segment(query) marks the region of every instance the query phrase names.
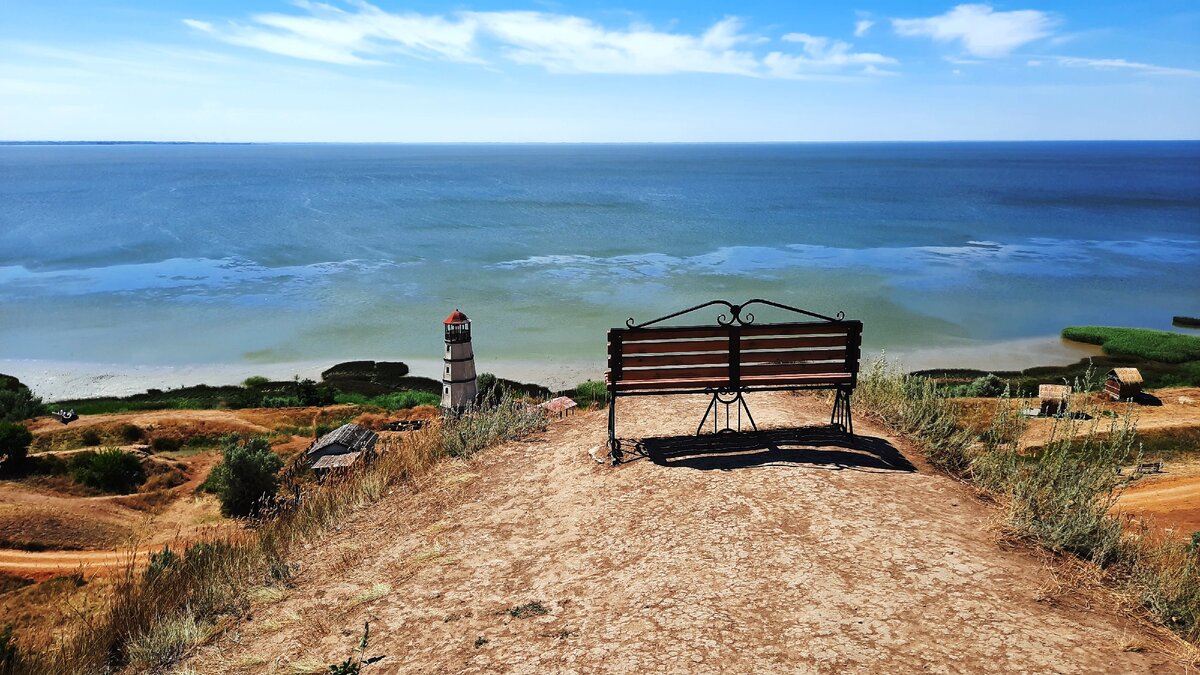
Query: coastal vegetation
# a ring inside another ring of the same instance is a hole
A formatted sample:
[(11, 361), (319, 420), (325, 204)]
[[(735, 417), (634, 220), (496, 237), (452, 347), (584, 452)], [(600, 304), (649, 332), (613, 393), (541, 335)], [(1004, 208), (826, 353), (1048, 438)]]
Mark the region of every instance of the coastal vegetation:
[(11, 472), (14, 468), (22, 465), (26, 458), (29, 447), (33, 439), (32, 435), (25, 426), (9, 422), (0, 422), (0, 472)]
[(41, 399), (33, 395), (30, 389), (14, 376), (0, 374), (0, 423), (10, 422), (17, 422), (35, 417), (44, 413), (44, 409)]
[(244, 441), (233, 441), (224, 448), (222, 461), (214, 467), (202, 488), (216, 494), (221, 504), (222, 515), (244, 517), (256, 515), (261, 511), (270, 507), (279, 485), (278, 475), (284, 461), (271, 448), (265, 439), (255, 438)]
[(1200, 361), (1200, 337), (1178, 333), (1137, 328), (1104, 327), (1094, 326), (1066, 327), (1061, 334), (1066, 339), (1100, 346), (1106, 354), (1126, 355), (1148, 360), (1166, 363), (1181, 363), (1191, 361)]
[(151, 568), (140, 572), (132, 563), (112, 584), (105, 607), (87, 621), (79, 621), (63, 635), (44, 635), (20, 644), (11, 634), (5, 639), (5, 673), (141, 672), (164, 669), (196, 643), (219, 631), (223, 618), (243, 617), (249, 609), (251, 594), (279, 592), (297, 571), (289, 560), (298, 550), (319, 540), (353, 511), (378, 501), (394, 487), (403, 484), (416, 491), (435, 477), (430, 471), (445, 459), (466, 459), (486, 446), (546, 429), (547, 420), (540, 412), (507, 394), (495, 408), (482, 408), (423, 429), (384, 441), (377, 460), (320, 483), (305, 481), (296, 484), (300, 499), (278, 500), (248, 498), (292, 492), (290, 484), (273, 491), (267, 479), (278, 474), (278, 465), (265, 458), (261, 440), (229, 445), (224, 454), (225, 477), (211, 482), (228, 486), (249, 466), (264, 481), (251, 481), (237, 490), (239, 505), (253, 504), (251, 527), (155, 555)]
[(588, 380), (577, 385), (573, 391), (569, 394), (580, 406), (586, 408), (603, 407), (607, 401), (607, 384), (602, 380)]
[(101, 492), (113, 494), (126, 494), (134, 491), (146, 481), (147, 473), (141, 460), (136, 456), (116, 448), (109, 448), (98, 451), (79, 453), (72, 456), (69, 461), (71, 477), (75, 482)]
[(1143, 376), (1146, 388), (1200, 386), (1200, 336), (1145, 329), (1098, 327), (1068, 327), (1061, 334), (1066, 339), (1099, 346), (1106, 353), (1063, 366), (1040, 366), (1017, 371), (984, 371), (972, 369), (936, 369), (917, 371), (913, 375), (930, 378), (940, 383), (945, 396), (1000, 396), (1007, 388), (1013, 396), (1033, 395), (1040, 384), (1082, 381), (1089, 389), (1098, 387), (1108, 370), (1118, 367), (1136, 367)]
[[(1133, 604), (1142, 606), (1189, 642), (1200, 645), (1200, 559), (1187, 540), (1125, 530), (1113, 508), (1116, 497), (1128, 478), (1118, 469), (1140, 460), (1143, 450), (1129, 406), (1125, 415), (1110, 417), (1093, 410), (1071, 410), (1054, 421), (1047, 442), (1034, 449), (1022, 448), (1019, 442), (1025, 422), (1019, 413), (1020, 401), (1005, 396), (996, 410), (990, 424), (980, 433), (962, 418), (962, 409), (929, 377), (902, 373), (880, 358), (862, 373), (855, 403), (866, 413), (918, 440), (927, 459), (940, 469), (976, 485), (1004, 508), (1006, 531), (1013, 539), (1037, 544), (1049, 550), (1096, 564), (1110, 585), (1123, 591)], [(1075, 381), (1077, 392), (1088, 392), (1087, 380)], [(1079, 394), (1071, 402), (1087, 400)]]

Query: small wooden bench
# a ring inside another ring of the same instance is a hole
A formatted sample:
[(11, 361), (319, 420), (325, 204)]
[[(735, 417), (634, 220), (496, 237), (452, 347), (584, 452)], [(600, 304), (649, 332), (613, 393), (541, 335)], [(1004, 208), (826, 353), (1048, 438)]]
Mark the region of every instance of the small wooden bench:
[[(847, 433), (853, 434), (850, 399), (857, 382), (860, 356), (862, 322), (845, 320), (841, 313), (835, 318), (757, 298), (737, 306), (719, 299), (638, 325), (628, 319), (626, 328), (612, 328), (608, 334), (608, 370), (606, 374), (609, 409), (608, 443), (612, 462), (619, 462), (623, 454), (616, 433), (616, 398), (630, 396), (691, 394), (704, 393), (712, 397), (696, 432), (700, 434), (711, 413), (714, 433), (733, 432), (731, 407), (736, 409), (737, 431), (740, 431), (743, 411), (753, 428), (757, 428), (743, 395), (753, 391), (810, 390), (831, 389), (837, 391), (830, 423)], [(754, 324), (754, 315), (743, 310), (750, 305), (764, 305), (804, 315), (819, 321)], [(717, 325), (658, 327), (659, 323), (711, 306), (725, 306), (729, 312), (717, 316)], [(720, 428), (718, 404), (724, 405), (724, 428)]]

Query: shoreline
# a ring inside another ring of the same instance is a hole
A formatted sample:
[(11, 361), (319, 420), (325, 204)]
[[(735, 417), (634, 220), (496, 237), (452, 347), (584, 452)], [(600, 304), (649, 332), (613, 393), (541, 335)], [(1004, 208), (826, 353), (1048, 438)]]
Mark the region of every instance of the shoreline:
[[(248, 377), (259, 375), (275, 380), (288, 380), (295, 376), (319, 380), (321, 372), (339, 362), (352, 358), (271, 363), (217, 363), (170, 366), (26, 359), (0, 359), (0, 373), (16, 376), (47, 402), (68, 399), (126, 396), (141, 393), (151, 388), (166, 389), (203, 384), (218, 386), (239, 384)], [(1055, 335), (1040, 337), (885, 352), (886, 357), (908, 371), (942, 368), (968, 368), (986, 371), (1008, 371), (1040, 366), (1063, 365), (1103, 353), (1096, 346), (1069, 342)], [(508, 359), (476, 359), (477, 372), (491, 372), (501, 378), (542, 385), (554, 390), (566, 389), (588, 379), (600, 379), (604, 374), (604, 359), (599, 357), (592, 360), (575, 360), (550, 363)], [(402, 359), (410, 368), (410, 375), (440, 379), (442, 362), (436, 359)], [(874, 359), (879, 353), (864, 352), (864, 360)]]

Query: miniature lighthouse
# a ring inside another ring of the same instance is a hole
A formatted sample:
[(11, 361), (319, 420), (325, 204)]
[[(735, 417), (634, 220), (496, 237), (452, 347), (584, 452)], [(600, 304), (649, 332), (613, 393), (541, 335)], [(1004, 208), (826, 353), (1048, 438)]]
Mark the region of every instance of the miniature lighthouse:
[(444, 321), (445, 337), (444, 367), (442, 380), (443, 384), (441, 406), (447, 409), (458, 411), (475, 404), (477, 392), (476, 376), (471, 339), (470, 319), (456, 308)]

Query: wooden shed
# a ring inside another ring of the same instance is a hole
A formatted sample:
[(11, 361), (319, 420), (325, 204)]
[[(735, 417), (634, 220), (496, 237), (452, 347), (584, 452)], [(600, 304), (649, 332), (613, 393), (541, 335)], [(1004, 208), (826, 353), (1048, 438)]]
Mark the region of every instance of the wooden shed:
[(1071, 387), (1066, 385), (1042, 384), (1039, 388), (1040, 410), (1040, 415), (1055, 415), (1065, 411), (1070, 396), (1072, 391)]
[(1143, 379), (1138, 369), (1131, 367), (1120, 367), (1109, 370), (1104, 388), (1105, 392), (1115, 401), (1126, 401), (1137, 397), (1142, 393)]
[(573, 413), (577, 403), (571, 398), (564, 396), (560, 396), (540, 404), (537, 407), (545, 413), (556, 415), (562, 417)]
[(376, 432), (354, 424), (346, 424), (329, 432), (313, 443), (306, 452), (306, 457), (314, 471), (320, 474), (336, 469), (349, 468), (361, 458), (368, 459), (373, 455), (378, 436)]

